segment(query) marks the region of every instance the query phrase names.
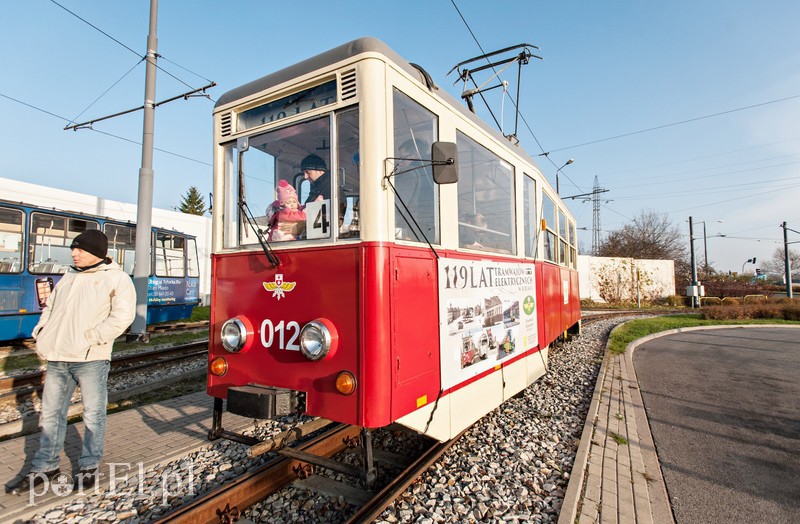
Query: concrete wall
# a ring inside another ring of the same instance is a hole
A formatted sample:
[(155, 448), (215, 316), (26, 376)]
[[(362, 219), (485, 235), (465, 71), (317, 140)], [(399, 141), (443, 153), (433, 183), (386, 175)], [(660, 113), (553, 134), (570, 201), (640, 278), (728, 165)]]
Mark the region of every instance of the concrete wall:
[[(0, 178), (0, 185), (3, 189), (0, 198), (8, 201), (19, 202), (65, 211), (73, 211), (102, 216), (118, 220), (136, 222), (137, 205), (133, 203), (125, 203), (104, 199), (100, 197), (46, 187), (10, 179)], [(209, 218), (168, 210), (153, 208), (152, 225), (158, 227), (174, 230), (195, 236), (197, 240), (198, 258), (200, 273), (199, 294), (203, 304), (209, 304), (211, 267), (210, 260), (211, 238), (211, 222)]]
[(601, 302), (607, 302), (615, 300), (637, 301), (637, 288), (642, 301), (648, 301), (675, 295), (675, 287), (674, 260), (638, 260), (630, 258), (612, 257), (599, 257), (578, 255), (578, 268), (580, 283), (580, 298)]

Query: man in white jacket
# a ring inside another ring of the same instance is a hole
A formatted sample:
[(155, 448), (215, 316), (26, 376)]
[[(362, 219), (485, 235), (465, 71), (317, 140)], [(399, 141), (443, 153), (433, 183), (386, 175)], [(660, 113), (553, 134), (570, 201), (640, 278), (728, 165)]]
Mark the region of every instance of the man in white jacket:
[(107, 380), (113, 343), (130, 325), (135, 316), (136, 294), (131, 278), (107, 256), (108, 240), (100, 230), (86, 230), (75, 238), (70, 247), (74, 265), (57, 284), (50, 295), (39, 322), (33, 331), (37, 354), (48, 362), (42, 401), (40, 446), (32, 461), (31, 473), (9, 488), (11, 492), (20, 494), (43, 482), (55, 479), (59, 474), (60, 453), (64, 446), (67, 422), (67, 413), (76, 385), (80, 385), (82, 401), (84, 406), (83, 419), (85, 429), (81, 454), (78, 464), (80, 471), (75, 477), (76, 487), (91, 487), (96, 481), (104, 447), (107, 399)]

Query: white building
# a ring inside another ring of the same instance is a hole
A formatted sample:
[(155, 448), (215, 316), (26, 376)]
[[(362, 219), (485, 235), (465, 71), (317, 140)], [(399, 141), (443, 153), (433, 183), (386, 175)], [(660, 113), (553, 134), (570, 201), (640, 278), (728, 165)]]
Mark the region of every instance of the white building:
[[(100, 197), (52, 188), (0, 177), (0, 185), (3, 189), (2, 196), (4, 200), (18, 202), (65, 211), (71, 211), (102, 216), (118, 220), (136, 222), (137, 205), (109, 200)], [(152, 212), (152, 225), (191, 235), (196, 237), (200, 270), (199, 294), (202, 304), (209, 304), (211, 271), (210, 254), (211, 224), (210, 218), (173, 211), (154, 208)]]
[(578, 255), (578, 267), (580, 286), (580, 298), (601, 302), (621, 301), (634, 302), (639, 298), (644, 301), (650, 301), (675, 295), (675, 283), (674, 260), (645, 260), (617, 257), (601, 257)]

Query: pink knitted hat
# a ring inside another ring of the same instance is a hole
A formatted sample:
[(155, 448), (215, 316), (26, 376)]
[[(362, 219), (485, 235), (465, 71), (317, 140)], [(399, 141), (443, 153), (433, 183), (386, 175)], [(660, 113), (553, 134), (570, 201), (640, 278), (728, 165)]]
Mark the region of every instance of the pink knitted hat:
[(295, 189), (285, 180), (280, 180), (277, 189), (277, 201), (280, 205), (284, 205), (287, 199), (292, 198), (298, 200), (297, 194)]

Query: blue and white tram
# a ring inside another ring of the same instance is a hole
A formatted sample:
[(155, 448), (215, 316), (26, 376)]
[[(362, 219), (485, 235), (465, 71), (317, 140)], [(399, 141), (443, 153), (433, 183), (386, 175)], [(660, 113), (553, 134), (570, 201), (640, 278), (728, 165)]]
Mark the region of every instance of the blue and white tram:
[[(74, 238), (84, 230), (101, 229), (109, 239), (109, 256), (125, 271), (132, 275), (135, 257), (136, 228), (134, 223), (118, 221), (104, 217), (0, 200), (0, 340), (10, 340), (30, 337), (51, 290), (72, 263), (69, 246)], [(175, 231), (153, 227), (151, 237), (150, 275), (148, 282), (148, 324), (188, 318), (199, 301), (199, 267), (195, 237)]]

